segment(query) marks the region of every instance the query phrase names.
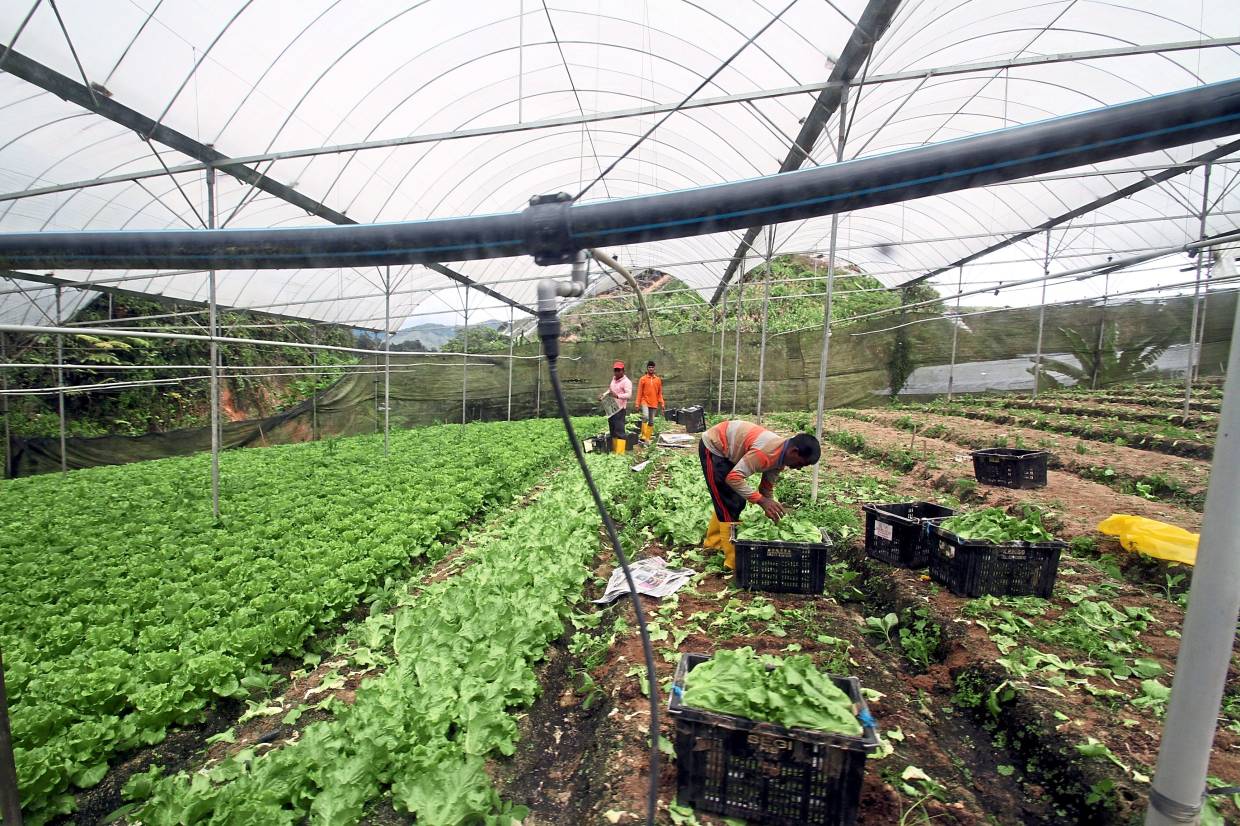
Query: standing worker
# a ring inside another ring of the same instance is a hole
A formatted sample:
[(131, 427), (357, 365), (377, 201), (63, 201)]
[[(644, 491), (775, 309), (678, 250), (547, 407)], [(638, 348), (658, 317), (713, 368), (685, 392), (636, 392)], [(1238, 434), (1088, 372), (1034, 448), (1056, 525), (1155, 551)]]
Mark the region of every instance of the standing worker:
[(632, 396), (633, 389), (631, 380), (625, 375), (625, 364), (621, 361), (615, 361), (613, 365), (613, 377), (608, 389), (599, 396), (600, 403), (606, 399), (607, 410), (618, 406), (618, 410), (609, 414), (608, 421), (613, 453), (624, 453), (626, 448), (625, 425), (629, 400)]
[[(803, 432), (786, 439), (756, 424), (740, 420), (725, 420), (707, 430), (699, 442), (699, 455), (714, 509), (703, 547), (724, 550), (726, 568), (735, 569), (735, 551), (731, 536), (731, 523), (737, 522), (746, 503), (758, 504), (769, 519), (777, 522), (786, 512), (785, 507), (773, 498), (774, 486), (782, 469), (797, 469), (818, 463), (821, 453), (820, 444), (814, 436)], [(762, 477), (756, 492), (746, 480), (755, 473), (761, 473)]]
[(655, 362), (649, 360), (646, 365), (646, 372), (639, 380), (637, 388), (636, 403), (640, 408), (642, 417), (641, 434), (641, 440), (649, 442), (653, 435), (653, 427), (656, 411), (665, 412), (665, 404), (662, 391), (662, 380), (655, 372)]

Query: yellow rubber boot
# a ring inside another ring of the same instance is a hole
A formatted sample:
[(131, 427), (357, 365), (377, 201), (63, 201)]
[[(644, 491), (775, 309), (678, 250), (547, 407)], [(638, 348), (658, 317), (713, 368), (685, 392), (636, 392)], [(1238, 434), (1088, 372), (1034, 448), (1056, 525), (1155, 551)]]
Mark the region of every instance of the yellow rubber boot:
[(622, 454), (626, 453), (627, 445), (627, 441), (624, 437), (618, 438), (613, 437), (612, 442), (612, 452), (615, 454)]
[(716, 515), (712, 512), (705, 539), (702, 547), (722, 550), (723, 546), (721, 542), (721, 524)]
[(641, 430), (641, 439), (647, 442), (651, 440), (653, 433), (653, 429), (651, 423), (643, 423)]
[(730, 570), (735, 570), (736, 565), (734, 544), (731, 537), (733, 523), (720, 523), (720, 536), (721, 546), (724, 553), (724, 563), (726, 568)]

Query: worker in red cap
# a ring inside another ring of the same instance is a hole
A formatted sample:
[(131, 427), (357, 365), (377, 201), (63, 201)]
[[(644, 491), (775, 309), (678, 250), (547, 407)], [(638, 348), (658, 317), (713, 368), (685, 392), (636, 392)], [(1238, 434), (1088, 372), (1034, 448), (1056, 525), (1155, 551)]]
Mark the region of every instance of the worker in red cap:
[(604, 409), (609, 411), (608, 420), (613, 452), (621, 453), (625, 451), (626, 442), (625, 431), (625, 421), (627, 414), (629, 400), (632, 396), (633, 388), (632, 382), (625, 374), (625, 366), (623, 361), (615, 361), (613, 365), (613, 377), (607, 390), (599, 396), (600, 402), (604, 402)]

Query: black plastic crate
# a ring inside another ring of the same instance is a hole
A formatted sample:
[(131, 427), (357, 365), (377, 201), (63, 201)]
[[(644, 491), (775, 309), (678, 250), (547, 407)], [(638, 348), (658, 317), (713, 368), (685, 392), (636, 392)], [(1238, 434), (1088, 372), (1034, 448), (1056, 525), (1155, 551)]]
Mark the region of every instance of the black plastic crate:
[(984, 484), (1019, 489), (1041, 488), (1047, 486), (1047, 465), (1049, 454), (1044, 451), (1033, 451), (1011, 448), (990, 448), (971, 452), (975, 476), (978, 481)]
[[(701, 812), (742, 819), (754, 824), (829, 826), (850, 826), (856, 820), (868, 754), (878, 748), (878, 738), (873, 726), (864, 726), (861, 738), (777, 725), (685, 706), (681, 700), (686, 675), (696, 666), (711, 659), (707, 656), (690, 653), (683, 655), (677, 669), (668, 714), (674, 719), (678, 802)], [(833, 682), (850, 696), (859, 715), (868, 711), (857, 678), (832, 677)]]
[(685, 427), (686, 433), (698, 433), (706, 430), (705, 409), (700, 405), (695, 405), (688, 407), (679, 410), (678, 423)]
[(732, 523), (731, 536), (735, 549), (736, 567), (735, 574), (738, 588), (756, 591), (809, 594), (822, 594), (825, 589), (825, 571), (832, 547), (830, 538), (823, 531), (821, 543), (791, 542), (772, 540), (749, 540), (737, 538), (737, 523)]
[(929, 531), (931, 520), (946, 518), (954, 515), (955, 510), (930, 503), (921, 501), (908, 503), (862, 505), (866, 518), (865, 550), (868, 556), (888, 564), (904, 568), (919, 569), (928, 566), (930, 550), (933, 541)]
[(963, 539), (938, 525), (932, 525), (930, 531), (934, 539), (930, 559), (930, 575), (934, 581), (944, 585), (955, 595), (973, 598), (985, 595), (1050, 597), (1054, 588), (1061, 552), (1068, 546), (1061, 541), (993, 543), (985, 540)]

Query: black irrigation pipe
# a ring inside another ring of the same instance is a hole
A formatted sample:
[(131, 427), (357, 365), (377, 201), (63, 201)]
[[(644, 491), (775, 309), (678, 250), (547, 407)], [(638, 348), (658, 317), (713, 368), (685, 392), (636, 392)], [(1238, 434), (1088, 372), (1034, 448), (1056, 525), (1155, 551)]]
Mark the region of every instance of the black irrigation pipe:
[(567, 263), (578, 250), (679, 238), (804, 219), (992, 184), (1240, 133), (1240, 78), (1123, 104), (872, 157), (761, 178), (659, 194), (571, 206), (568, 196), (535, 198), (523, 212), (384, 224), (268, 229), (0, 233), (0, 268), (119, 269), (166, 268), (259, 269), (348, 267), (442, 262), (533, 255), (539, 263)]

